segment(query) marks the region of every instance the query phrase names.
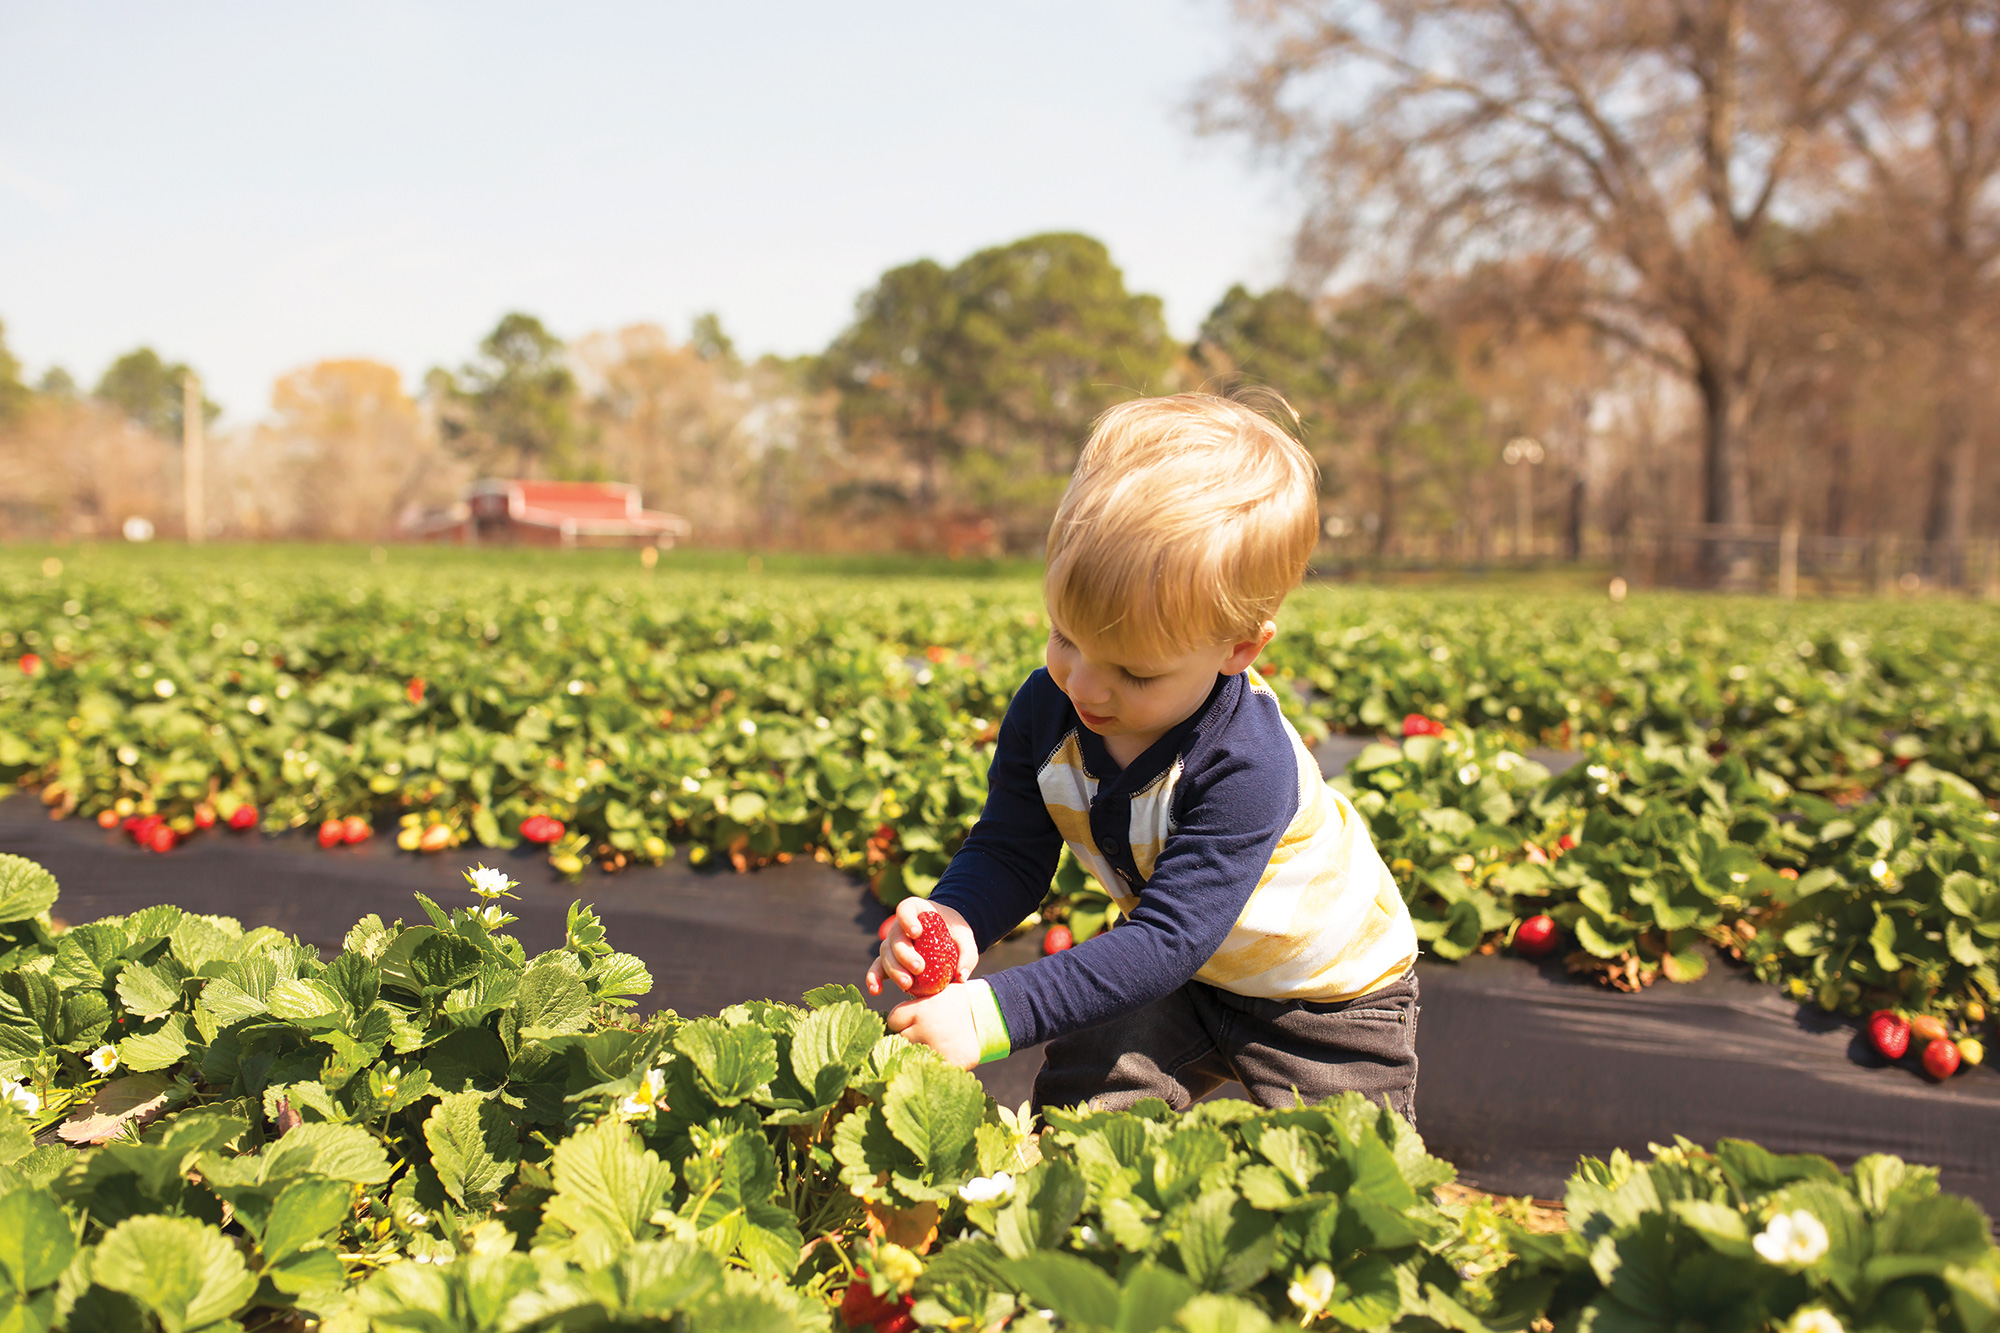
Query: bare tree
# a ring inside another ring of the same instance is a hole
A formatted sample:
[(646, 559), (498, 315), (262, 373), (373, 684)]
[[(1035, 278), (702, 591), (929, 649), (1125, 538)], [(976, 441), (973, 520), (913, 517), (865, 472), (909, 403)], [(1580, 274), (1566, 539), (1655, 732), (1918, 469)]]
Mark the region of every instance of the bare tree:
[(1978, 435), (1974, 424), (1981, 369), (1995, 330), (1990, 281), (2000, 244), (2000, 4), (1992, 0), (1940, 0), (1925, 21), (1876, 74), (1874, 96), (1849, 108), (1841, 121), (1868, 168), (1864, 207), (1882, 234), (1893, 237), (1888, 278), (1909, 299), (1898, 323), (1935, 347), (1934, 451), (1924, 535), (1947, 552), (1944, 574), (1952, 582), (1961, 577), (1963, 544), (1971, 534)]
[(1889, 55), (1922, 19), (1928, 0), (1236, 0), (1247, 51), (1203, 102), (1211, 128), (1247, 132), (1263, 145), (1305, 156), (1319, 201), (1301, 230), (1301, 256), (1329, 277), (1358, 255), (1422, 270), (1517, 254), (1541, 254), (1579, 281), (1550, 285), (1544, 296), (1687, 379), (1699, 393), (1703, 420), (1703, 517), (1711, 524), (1738, 526), (1751, 520), (1747, 422), (1767, 362), (1758, 335), (1773, 283), (1785, 276), (1770, 260), (1780, 224), (1813, 215), (1828, 196), (1837, 129)]

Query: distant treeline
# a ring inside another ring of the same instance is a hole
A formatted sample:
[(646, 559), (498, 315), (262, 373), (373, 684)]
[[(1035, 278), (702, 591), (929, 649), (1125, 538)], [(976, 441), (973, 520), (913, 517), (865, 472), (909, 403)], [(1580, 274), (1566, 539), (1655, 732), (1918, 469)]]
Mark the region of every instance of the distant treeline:
[[(2000, 470), (1990, 466), (2000, 362), (2000, 0), (1680, 0), (1282, 1), (1239, 8), (1239, 55), (1200, 95), (1203, 124), (1294, 164), (1312, 200), (1286, 284), (1224, 293), (1190, 342), (1169, 336), (1157, 297), (1131, 291), (1104, 245), (1076, 233), (1036, 235), (946, 264), (924, 259), (883, 273), (824, 352), (792, 360), (740, 356), (714, 315), (673, 336), (653, 324), (562, 340), (529, 314), (507, 315), (461, 367), (432, 370), (418, 387), (373, 361), (324, 361), (281, 378), (263, 421), (217, 437), (208, 511), (218, 532), (248, 536), (387, 537), (482, 474), (627, 479), (713, 544), (1033, 551), (1092, 417), (1128, 395), (1265, 383), (1290, 399), (1321, 468), (1329, 547), (1350, 558), (1587, 554), (1667, 531), (1774, 529), (1965, 548), (2000, 534)], [(88, 392), (59, 370), (30, 387), (0, 347), (0, 533), (109, 533), (131, 514), (177, 530), (181, 373), (147, 348), (118, 359)]]

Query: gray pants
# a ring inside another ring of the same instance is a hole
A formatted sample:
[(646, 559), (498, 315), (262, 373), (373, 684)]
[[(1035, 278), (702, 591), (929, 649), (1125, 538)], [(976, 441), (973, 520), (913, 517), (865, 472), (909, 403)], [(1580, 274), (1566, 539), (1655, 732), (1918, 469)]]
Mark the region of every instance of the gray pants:
[(1295, 1106), (1294, 1089), (1307, 1105), (1351, 1089), (1384, 1103), (1414, 1123), (1417, 1060), (1414, 1031), (1420, 1010), (1416, 975), (1413, 970), (1381, 990), (1344, 1002), (1284, 1001), (1241, 996), (1194, 980), (1145, 1009), (1050, 1042), (1032, 1092), (1035, 1109), (1088, 1104), (1092, 1110), (1123, 1110), (1147, 1096), (1161, 1098), (1179, 1112), (1231, 1079), (1241, 1082), (1254, 1102), (1267, 1107)]

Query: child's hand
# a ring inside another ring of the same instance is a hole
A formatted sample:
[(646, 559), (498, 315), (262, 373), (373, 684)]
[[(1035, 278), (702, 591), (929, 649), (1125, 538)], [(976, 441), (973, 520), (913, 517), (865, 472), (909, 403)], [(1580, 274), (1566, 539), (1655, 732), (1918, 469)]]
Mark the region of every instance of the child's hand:
[(881, 994), (884, 976), (907, 992), (925, 965), (922, 956), (909, 941), (923, 933), (919, 917), (926, 911), (935, 912), (944, 918), (958, 947), (959, 961), (953, 981), (968, 979), (977, 961), (976, 938), (965, 920), (955, 909), (911, 896), (897, 906), (894, 922), (881, 944), (878, 957), (869, 969), (865, 979), (866, 992), (872, 996)]
[(889, 1031), (930, 1047), (948, 1062), (963, 1069), (973, 1070), (980, 1062), (980, 1046), (973, 1019), (968, 987), (955, 983), (936, 996), (927, 999), (906, 1001), (891, 1011), (886, 1020)]

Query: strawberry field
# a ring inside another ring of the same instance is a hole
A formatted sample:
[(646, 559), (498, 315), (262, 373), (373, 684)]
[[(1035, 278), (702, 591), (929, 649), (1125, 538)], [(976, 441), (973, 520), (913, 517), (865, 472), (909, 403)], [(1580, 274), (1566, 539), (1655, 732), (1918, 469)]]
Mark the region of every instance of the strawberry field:
[[(810, 855), (868, 878), (884, 901), (926, 891), (979, 810), (993, 729), (1046, 635), (1033, 576), (941, 577), (706, 564), (646, 571), (628, 554), (541, 555), (440, 550), (198, 552), (113, 550), (0, 554), (0, 776), (34, 790), (54, 815), (124, 824), (169, 856), (180, 839), (311, 831), (324, 842), (393, 837), (417, 856), (453, 845), (546, 842), (552, 874), (575, 876), (678, 857), (737, 866)], [(2000, 618), (1968, 602), (1801, 604), (1658, 596), (1615, 605), (1600, 598), (1371, 591), (1315, 586), (1295, 594), (1262, 668), (1309, 740), (1335, 731), (1380, 737), (1336, 778), (1370, 820), (1435, 956), (1520, 946), (1558, 950), (1573, 969), (1626, 989), (1696, 976), (1719, 949), (1804, 1001), (1851, 1014), (1895, 1008), (1976, 1063), (2000, 986), (2000, 831), (1989, 799), (2000, 790)], [(1114, 910), (1074, 866), (1064, 866), (1045, 914), (1086, 939)], [(1558, 778), (1526, 756), (1536, 746), (1581, 753)]]
[(1935, 1171), (1876, 1154), (1840, 1167), (1731, 1140), (1581, 1161), (1567, 1191), (1568, 1229), (1551, 1232), (1510, 1203), (1438, 1195), (1454, 1175), (1404, 1120), (1355, 1096), (1284, 1111), (1216, 1101), (1177, 1116), (1155, 1101), (1118, 1114), (1051, 1110), (1042, 1125), (992, 1102), (974, 1077), (885, 1031), (853, 986), (823, 985), (794, 1004), (758, 1000), (706, 1016), (634, 1015), (652, 980), (579, 902), (555, 947), (532, 956), (512, 934), (507, 877), (481, 871), (453, 904), (419, 897), (415, 924), (363, 916), (330, 957), (277, 931), (161, 906), (62, 928), (56, 880), (30, 860), (0, 857), (0, 1322), (14, 1330), (418, 1330), (447, 1333), (670, 1327), (698, 1333), (838, 1329), (1093, 1330), (1257, 1333), (1275, 1328), (1466, 1330), (1657, 1328), (1993, 1330), (2000, 1327), (2000, 1259), (1978, 1206), (1939, 1189)]

